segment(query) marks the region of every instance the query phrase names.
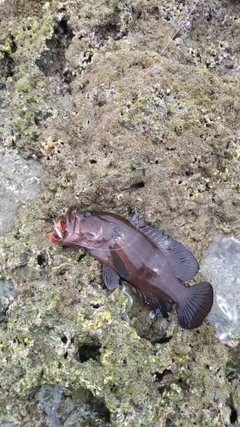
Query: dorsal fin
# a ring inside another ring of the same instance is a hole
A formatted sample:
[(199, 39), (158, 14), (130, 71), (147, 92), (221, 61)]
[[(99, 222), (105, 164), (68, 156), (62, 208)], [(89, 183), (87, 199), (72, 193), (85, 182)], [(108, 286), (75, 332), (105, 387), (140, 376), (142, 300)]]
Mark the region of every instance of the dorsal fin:
[(173, 271), (176, 277), (183, 281), (189, 280), (199, 271), (199, 266), (197, 261), (194, 256), (187, 247), (186, 247), (180, 242), (171, 238), (162, 231), (153, 225), (147, 223), (142, 219), (140, 219), (135, 215), (128, 217), (128, 220), (151, 240), (157, 245), (157, 246), (166, 256), (173, 269)]

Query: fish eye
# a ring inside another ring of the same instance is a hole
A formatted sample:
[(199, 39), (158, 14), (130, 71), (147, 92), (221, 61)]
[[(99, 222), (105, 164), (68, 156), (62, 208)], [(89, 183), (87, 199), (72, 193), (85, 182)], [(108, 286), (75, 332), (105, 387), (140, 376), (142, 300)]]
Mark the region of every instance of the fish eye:
[(92, 215), (93, 214), (89, 211), (85, 211), (87, 212), (84, 212), (84, 217), (87, 218), (91, 217)]

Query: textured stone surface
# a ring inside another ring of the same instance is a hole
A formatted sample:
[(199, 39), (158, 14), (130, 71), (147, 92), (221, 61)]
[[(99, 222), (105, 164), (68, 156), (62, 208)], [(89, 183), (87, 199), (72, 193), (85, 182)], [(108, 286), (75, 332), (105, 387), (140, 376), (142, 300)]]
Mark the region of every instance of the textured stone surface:
[(4, 150), (16, 149), (21, 156), (40, 160), (42, 167), (41, 192), (39, 197), (19, 208), (13, 231), (0, 237), (0, 280), (10, 280), (17, 293), (1, 324), (1, 355), (0, 392), (1, 420), (17, 426), (51, 425), (52, 419), (61, 425), (132, 426), (229, 426), (239, 418), (239, 370), (234, 361), (239, 355), (231, 353), (215, 336), (215, 330), (207, 319), (197, 331), (184, 331), (178, 326), (175, 312), (171, 314), (168, 328), (162, 326), (161, 320), (150, 319), (148, 310), (142, 308), (135, 297), (129, 325), (121, 319), (128, 301), (118, 288), (110, 295), (102, 285), (100, 265), (82, 250), (62, 249), (52, 245), (47, 237), (53, 222), (71, 206), (77, 206), (81, 209), (99, 209), (113, 211), (125, 216), (132, 209), (187, 245), (200, 260), (213, 239), (221, 233), (231, 232), (239, 239), (240, 182), (239, 155), (239, 108), (238, 17), (240, 12), (238, 3), (221, 1), (200, 2), (192, 17), (162, 57), (157, 55), (187, 13), (190, 2), (166, 1), (159, 2), (77, 1), (56, 2), (7, 0), (0, 3), (1, 25), (1, 105), (0, 126)]
[(201, 273), (210, 280), (214, 287), (215, 295), (213, 307), (209, 316), (216, 328), (216, 334), (222, 341), (227, 343), (231, 340), (240, 340), (240, 323), (239, 319), (240, 315), (240, 298), (239, 294), (240, 284), (240, 241), (235, 238), (231, 235), (226, 235), (211, 244), (201, 264)]

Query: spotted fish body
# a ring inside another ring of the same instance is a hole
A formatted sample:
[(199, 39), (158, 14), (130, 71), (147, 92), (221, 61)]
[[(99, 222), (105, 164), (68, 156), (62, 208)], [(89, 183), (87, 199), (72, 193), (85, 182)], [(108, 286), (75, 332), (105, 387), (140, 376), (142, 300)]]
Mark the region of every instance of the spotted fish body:
[(92, 256), (103, 264), (103, 281), (108, 289), (112, 290), (118, 285), (121, 278), (132, 284), (136, 289), (141, 301), (160, 316), (166, 317), (175, 302), (180, 325), (185, 329), (193, 329), (200, 326), (211, 309), (213, 301), (213, 290), (211, 284), (207, 282), (201, 282), (188, 288), (183, 282), (191, 279), (199, 270), (198, 264), (192, 253), (181, 243), (171, 238), (155, 227), (134, 215), (130, 216), (127, 220), (116, 214), (104, 212), (87, 212), (83, 213), (69, 212), (65, 219), (59, 221), (60, 226), (55, 226), (56, 237), (52, 236), (52, 240), (63, 246), (79, 246), (87, 248)]

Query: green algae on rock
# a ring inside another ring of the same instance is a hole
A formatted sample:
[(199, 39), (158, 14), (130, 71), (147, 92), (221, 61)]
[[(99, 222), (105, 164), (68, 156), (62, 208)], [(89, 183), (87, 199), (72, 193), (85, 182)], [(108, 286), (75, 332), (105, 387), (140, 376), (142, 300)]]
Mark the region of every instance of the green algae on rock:
[[(19, 208), (16, 230), (0, 238), (0, 266), (1, 280), (11, 280), (17, 290), (17, 299), (12, 302), (1, 325), (1, 417), (18, 426), (46, 424), (46, 414), (39, 406), (36, 395), (43, 385), (53, 387), (60, 383), (76, 407), (84, 404), (83, 388), (105, 406), (110, 427), (135, 426), (183, 425), (230, 426), (239, 416), (239, 376), (231, 377), (225, 375), (229, 350), (215, 338), (213, 327), (208, 323), (193, 333), (179, 331), (174, 312), (165, 336), (159, 333), (160, 324), (148, 318), (148, 313), (135, 303), (128, 326), (121, 319), (127, 300), (117, 288), (110, 296), (103, 288), (98, 264), (82, 252), (67, 250), (62, 253), (48, 243), (46, 235), (54, 221), (73, 204), (85, 209), (107, 209), (125, 216), (131, 208), (160, 226), (169, 234), (186, 243), (199, 259), (219, 230), (233, 233), (239, 239), (239, 189), (240, 177), (238, 120), (239, 114), (238, 37), (231, 38), (239, 32), (239, 3), (226, 1), (200, 2), (196, 13), (174, 41), (164, 57), (159, 58), (158, 53), (188, 11), (190, 1), (133, 2), (105, 1), (35, 1), (9, 0), (1, 2), (1, 109), (0, 124), (5, 147), (17, 148), (22, 156), (42, 158), (41, 195), (30, 206)], [(136, 81), (140, 82), (128, 96), (129, 90)], [(142, 78), (148, 66), (152, 70)]]

